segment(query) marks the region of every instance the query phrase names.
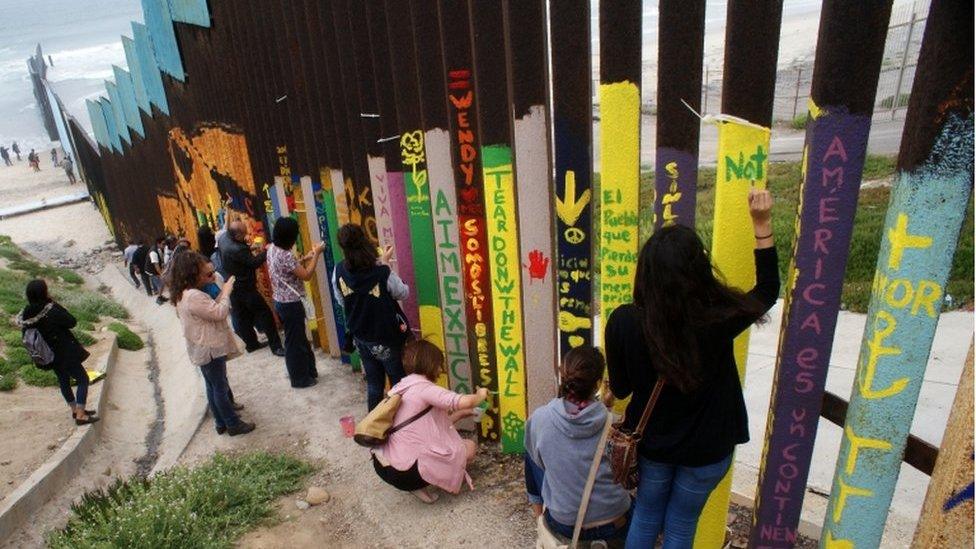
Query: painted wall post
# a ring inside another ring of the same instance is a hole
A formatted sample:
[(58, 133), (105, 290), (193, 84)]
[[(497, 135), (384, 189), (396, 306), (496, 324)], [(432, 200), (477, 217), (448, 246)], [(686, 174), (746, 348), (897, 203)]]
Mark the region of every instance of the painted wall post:
[[(465, 312), (468, 323), (468, 340), (474, 385), (487, 388), (497, 393), (498, 383), (496, 372), (494, 319), (485, 205), (482, 199), (484, 191), (478, 109), (479, 97), (475, 89), (472, 71), (472, 46), (466, 0), (439, 0), (440, 35), (443, 47), (450, 130), (458, 208), (459, 241), (463, 252), (463, 268)], [(482, 419), (478, 436), (482, 441), (499, 443), (501, 424), (497, 399), (493, 398)]]
[(420, 96), (420, 109), (426, 150), (439, 291), (444, 333), (445, 354), (450, 388), (458, 393), (471, 393), (474, 389), (470, 364), (462, 269), (464, 253), (460, 245), (455, 175), (449, 124), (447, 91), (444, 78), (445, 71), (438, 18), (430, 15), (436, 15), (438, 8), (436, 0), (412, 0), (410, 5)]
[(974, 468), (973, 454), (974, 410), (973, 345), (971, 341), (968, 357), (965, 364), (950, 413), (935, 469), (932, 475), (912, 545), (913, 548), (924, 549), (935, 547), (964, 547), (972, 544), (974, 535)]
[(553, 134), (553, 157), (555, 177), (556, 243), (556, 259), (558, 311), (558, 325), (560, 332), (560, 356), (575, 347), (593, 342), (593, 313), (591, 216), (592, 212), (592, 93), (590, 26), (590, 2), (586, 0), (562, 0), (550, 15), (550, 35), (552, 70)]
[(850, 3), (837, 0), (827, 0), (822, 9), (804, 153), (801, 199), (790, 267), (786, 280), (784, 311), (759, 478), (750, 547), (790, 547), (794, 546), (812, 455), (836, 323), (878, 78), (890, 11), (890, 2)]
[[(937, 0), (932, 3), (919, 58), (918, 74), (909, 105), (896, 179), (892, 189), (872, 290), (867, 321), (821, 540), (826, 547), (876, 547), (880, 544), (944, 298), (945, 288), (973, 184), (973, 111), (972, 4)], [(927, 156), (919, 155), (929, 138)]]
[(704, 40), (705, 0), (661, 0), (658, 38), (658, 115), (656, 132), (655, 181), (655, 204), (654, 227), (658, 228), (676, 223), (695, 228), (696, 190), (700, 128), (700, 121), (681, 101), (685, 102), (697, 111), (701, 108), (702, 63)]
[(483, 196), (489, 245), (495, 338), (496, 373), (498, 386), (497, 403), (500, 415), (502, 451), (508, 453), (520, 453), (524, 447), (524, 424), (526, 420), (526, 386), (519, 248), (515, 188), (516, 183), (511, 144), (511, 105), (506, 71), (507, 59), (504, 37), (504, 19), (501, 0), (469, 0), (473, 45), (475, 87), (479, 96), (478, 108), (484, 188)]
[[(721, 116), (718, 121), (719, 135), (711, 254), (714, 265), (723, 273), (726, 283), (747, 292), (755, 284), (754, 235), (746, 198), (752, 187), (766, 188), (768, 173), (768, 159), (782, 6), (782, 0), (731, 0), (727, 9), (725, 52)], [(700, 517), (694, 546), (704, 549), (721, 546), (725, 538), (734, 464), (712, 492)], [(744, 387), (750, 329), (746, 330), (734, 340), (734, 354), (741, 383)]]
[(544, 1), (505, 0), (505, 20), (510, 65), (508, 71), (514, 116), (513, 129), (516, 178), (519, 183), (517, 195), (521, 263), (522, 309), (528, 315), (524, 327), (525, 350), (527, 414), (545, 404), (557, 394), (558, 334), (556, 323), (556, 293), (554, 281), (555, 267), (553, 262), (554, 240), (552, 190), (550, 159), (547, 78), (546, 6)]

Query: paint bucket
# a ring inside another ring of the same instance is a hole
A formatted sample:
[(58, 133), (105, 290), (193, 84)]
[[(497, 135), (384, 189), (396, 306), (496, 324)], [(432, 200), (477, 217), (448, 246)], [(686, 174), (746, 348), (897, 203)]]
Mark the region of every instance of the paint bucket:
[(340, 418), (339, 422), (342, 429), (343, 434), (345, 438), (352, 438), (355, 433), (355, 419), (353, 415), (348, 415)]

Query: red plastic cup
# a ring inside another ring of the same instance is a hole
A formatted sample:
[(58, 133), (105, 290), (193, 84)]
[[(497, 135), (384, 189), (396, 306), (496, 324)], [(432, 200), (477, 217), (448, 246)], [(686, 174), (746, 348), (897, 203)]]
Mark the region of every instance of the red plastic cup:
[(343, 433), (344, 437), (348, 438), (352, 438), (355, 433), (355, 418), (351, 415), (344, 416), (339, 420)]

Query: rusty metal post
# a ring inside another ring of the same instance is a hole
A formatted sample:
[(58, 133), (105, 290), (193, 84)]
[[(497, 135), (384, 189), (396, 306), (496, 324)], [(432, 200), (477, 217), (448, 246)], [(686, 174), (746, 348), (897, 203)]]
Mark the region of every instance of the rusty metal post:
[(808, 477), (836, 323), (873, 108), (891, 5), (890, 1), (851, 2), (827, 0), (822, 7), (804, 156), (807, 160), (800, 188), (801, 202), (792, 254), (791, 271), (786, 278), (784, 311), (758, 487), (750, 547), (793, 547)]
[(655, 180), (655, 228), (678, 223), (694, 228), (695, 224), (696, 189), (700, 130), (700, 121), (682, 102), (687, 104), (696, 111), (701, 111), (702, 65), (703, 61), (705, 0), (661, 0), (659, 22), (658, 77), (658, 116), (656, 133)]

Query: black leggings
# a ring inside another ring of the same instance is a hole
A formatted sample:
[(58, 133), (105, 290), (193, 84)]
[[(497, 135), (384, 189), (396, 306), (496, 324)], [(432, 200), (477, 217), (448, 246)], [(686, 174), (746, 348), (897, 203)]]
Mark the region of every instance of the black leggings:
[[(75, 363), (67, 365), (57, 366), (53, 371), (57, 377), (62, 395), (68, 405), (76, 404), (83, 407), (86, 403), (89, 381), (87, 372), (83, 366), (79, 363)], [(75, 395), (72, 391), (71, 382), (72, 377), (76, 381), (77, 385), (77, 390)]]
[(402, 491), (415, 491), (427, 487), (429, 484), (420, 475), (417, 462), (414, 463), (411, 468), (406, 471), (401, 471), (391, 466), (385, 466), (380, 463), (374, 454), (372, 457), (374, 468), (379, 477), (392, 486)]

